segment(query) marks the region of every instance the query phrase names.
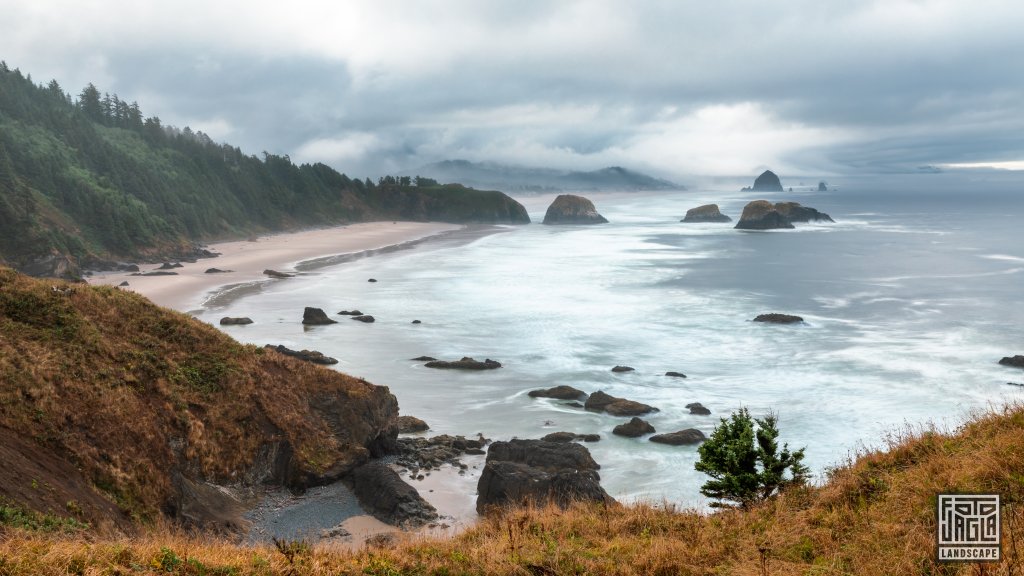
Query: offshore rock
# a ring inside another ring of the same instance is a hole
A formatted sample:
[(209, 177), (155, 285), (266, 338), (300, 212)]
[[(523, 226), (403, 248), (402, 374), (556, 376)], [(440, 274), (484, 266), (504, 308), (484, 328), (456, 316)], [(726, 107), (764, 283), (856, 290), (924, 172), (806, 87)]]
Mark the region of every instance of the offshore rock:
[(635, 438), (647, 434), (656, 432), (655, 428), (649, 423), (637, 417), (633, 417), (628, 423), (617, 425), (613, 430), (613, 434), (626, 437)]
[(766, 170), (756, 178), (752, 190), (755, 191), (769, 191), (782, 192), (783, 190), (779, 177), (770, 170)]
[(587, 395), (583, 391), (567, 385), (560, 385), (553, 388), (532, 390), (527, 394), (531, 397), (538, 398), (550, 398), (568, 400), (579, 399)]
[(778, 324), (790, 324), (804, 322), (803, 318), (799, 316), (777, 313), (768, 313), (759, 315), (752, 320), (755, 322), (769, 323)]
[(579, 196), (567, 194), (558, 196), (547, 209), (543, 223), (551, 225), (568, 224), (600, 224), (609, 222), (596, 211), (596, 207), (589, 199)]
[(745, 206), (739, 221), (734, 228), (739, 229), (756, 230), (779, 229), (790, 229), (794, 227), (790, 220), (778, 211), (773, 204), (765, 200), (756, 200), (750, 202)]
[(720, 222), (731, 222), (732, 220), (729, 216), (722, 214), (717, 204), (708, 204), (693, 208), (688, 210), (685, 216), (681, 221), (687, 223)]
[(337, 321), (331, 320), (321, 308), (305, 307), (303, 315), (302, 324), (307, 325), (324, 325), (337, 323)]
[(665, 434), (654, 435), (649, 440), (653, 442), (671, 445), (675, 446), (697, 444), (706, 440), (706, 436), (700, 431), (693, 428)]
[(484, 370), (495, 369), (502, 367), (500, 363), (490, 359), (486, 359), (482, 362), (476, 360), (470, 357), (464, 357), (460, 360), (456, 361), (442, 361), (438, 360), (426, 362), (425, 366), (430, 368), (447, 369)]

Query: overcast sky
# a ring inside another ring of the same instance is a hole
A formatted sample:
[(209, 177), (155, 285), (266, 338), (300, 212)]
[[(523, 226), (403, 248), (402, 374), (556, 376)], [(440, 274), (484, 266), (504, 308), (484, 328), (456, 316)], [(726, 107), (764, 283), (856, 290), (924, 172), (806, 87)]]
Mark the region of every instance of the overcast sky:
[(251, 153), (287, 153), (296, 161), (323, 161), (353, 176), (374, 176), (451, 158), (582, 169), (620, 165), (682, 180), (694, 175), (747, 175), (766, 167), (788, 174), (829, 175), (918, 171), (921, 166), (977, 163), (1024, 167), (1024, 2), (1012, 1), (682, 1), (390, 1), (288, 2), (192, 0), (162, 1), (0, 0), (0, 58), (43, 83), (53, 78), (74, 95), (89, 81), (175, 126), (190, 126)]

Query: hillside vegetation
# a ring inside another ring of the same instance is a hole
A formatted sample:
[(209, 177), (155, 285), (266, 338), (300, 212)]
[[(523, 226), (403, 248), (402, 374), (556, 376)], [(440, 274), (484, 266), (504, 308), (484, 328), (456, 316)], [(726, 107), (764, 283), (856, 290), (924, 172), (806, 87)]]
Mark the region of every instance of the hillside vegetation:
[[(339, 476), (394, 439), (395, 403), (388, 390), (251, 346), (243, 346), (195, 319), (153, 306), (140, 297), (111, 288), (48, 283), (0, 269), (0, 543), (0, 575), (165, 573), (186, 575), (211, 574), (974, 574), (975, 565), (935, 563), (935, 505), (937, 492), (999, 493), (1003, 503), (1003, 563), (986, 567), (987, 574), (1019, 574), (1024, 568), (1021, 529), (1024, 521), (1024, 407), (1014, 406), (978, 416), (954, 433), (927, 429), (891, 438), (887, 449), (869, 452), (830, 471), (823, 485), (794, 488), (746, 510), (725, 510), (711, 514), (663, 505), (604, 506), (579, 504), (567, 510), (541, 507), (514, 509), (489, 517), (455, 538), (423, 538), (350, 552), (285, 543), (281, 548), (239, 546), (208, 534), (192, 536), (162, 526), (161, 518), (179, 518), (183, 501), (177, 477), (243, 484), (276, 475), (284, 484), (302, 486)], [(266, 456), (275, 445), (285, 462)], [(139, 532), (139, 536), (124, 540), (123, 532)]]
[(89, 525), (91, 533), (131, 533), (169, 519), (224, 530), (238, 529), (230, 514), (231, 503), (201, 488), (205, 481), (245, 489), (268, 481), (297, 488), (334, 480), (374, 455), (381, 455), (393, 446), (397, 433), (397, 402), (387, 389), (256, 346), (242, 345), (212, 327), (186, 315), (158, 307), (139, 295), (110, 288), (37, 280), (0, 267), (0, 520), (6, 508)]
[(44, 86), (0, 62), (0, 261), (31, 273), (74, 275), (77, 264), (94, 265), (105, 260), (188, 253), (194, 241), (241, 236), (249, 233), (358, 221), (406, 219), (456, 222), (523, 223), (530, 221), (523, 206), (499, 192), (482, 192), (455, 185), (442, 185), (429, 179), (383, 178), (378, 181), (352, 179), (321, 163), (296, 165), (289, 157), (265, 153), (260, 157), (244, 154), (238, 147), (216, 143), (203, 133), (163, 125), (158, 117), (144, 117), (137, 103), (122, 102), (116, 95), (102, 94), (91, 83), (74, 99), (55, 80)]

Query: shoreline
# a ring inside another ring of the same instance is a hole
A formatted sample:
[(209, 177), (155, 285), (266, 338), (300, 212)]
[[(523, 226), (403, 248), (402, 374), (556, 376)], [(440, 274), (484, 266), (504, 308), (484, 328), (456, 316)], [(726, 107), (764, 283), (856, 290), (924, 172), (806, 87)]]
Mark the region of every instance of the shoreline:
[[(121, 271), (97, 272), (86, 279), (89, 284), (118, 286), (127, 281), (122, 288), (145, 296), (156, 304), (186, 313), (241, 297), (266, 282), (276, 280), (263, 274), (263, 270), (270, 269), (295, 274), (375, 254), (412, 247), (424, 241), (467, 229), (466, 225), (432, 222), (411, 222), (397, 221), (361, 223), (329, 228), (279, 233), (259, 237), (254, 240), (240, 240), (211, 244), (207, 248), (219, 256), (201, 259), (194, 263), (180, 262), (181, 266), (172, 270), (173, 275), (141, 276), (136, 273)], [(159, 265), (140, 266), (140, 273), (155, 271)], [(205, 273), (208, 268), (217, 268), (231, 272)], [(231, 295), (226, 301), (218, 299)]]

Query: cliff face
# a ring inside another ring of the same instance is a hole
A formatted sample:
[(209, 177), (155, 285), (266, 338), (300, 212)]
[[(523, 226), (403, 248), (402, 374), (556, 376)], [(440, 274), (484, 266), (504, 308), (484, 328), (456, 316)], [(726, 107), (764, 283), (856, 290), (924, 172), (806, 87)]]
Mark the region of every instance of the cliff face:
[(0, 498), (39, 512), (75, 517), (100, 529), (130, 529), (137, 522), (164, 516), (204, 523), (203, 510), (197, 510), (197, 498), (218, 496), (204, 482), (245, 486), (274, 483), (297, 488), (338, 479), (374, 455), (382, 455), (393, 448), (397, 434), (397, 401), (388, 389), (254, 346), (244, 346), (194, 318), (155, 306), (140, 296), (115, 289), (37, 280), (0, 268), (0, 428), (4, 466), (0, 467)]
[(566, 194), (558, 196), (547, 209), (543, 224), (601, 224), (609, 221), (598, 213), (592, 201), (581, 196)]

